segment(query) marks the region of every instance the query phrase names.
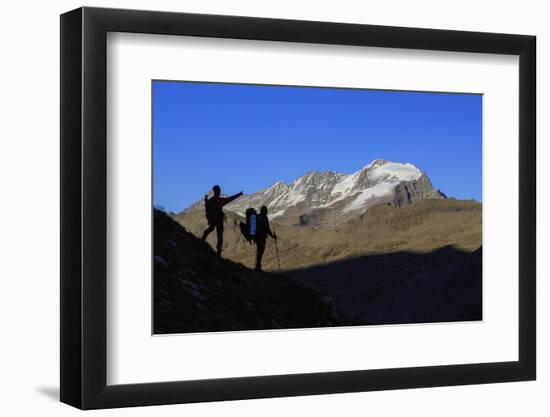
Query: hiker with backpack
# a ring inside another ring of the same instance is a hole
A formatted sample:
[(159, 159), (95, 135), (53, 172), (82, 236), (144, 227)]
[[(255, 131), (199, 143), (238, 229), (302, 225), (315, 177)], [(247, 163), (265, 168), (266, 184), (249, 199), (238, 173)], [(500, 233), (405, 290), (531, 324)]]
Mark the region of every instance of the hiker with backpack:
[(248, 208), (245, 213), (245, 222), (240, 222), (240, 231), (244, 237), (250, 244), (255, 243), (257, 248), (256, 257), (256, 264), (255, 271), (261, 271), (262, 269), (261, 264), (265, 248), (267, 236), (272, 237), (275, 241), (275, 245), (279, 269), (280, 269), (280, 264), (277, 243), (277, 235), (271, 231), (267, 214), (269, 209), (265, 206), (261, 206), (259, 215), (254, 208)]
[(261, 271), (262, 269), (261, 265), (263, 256), (265, 250), (267, 235), (274, 239), (277, 240), (277, 235), (271, 231), (269, 224), (269, 220), (267, 214), (269, 209), (265, 206), (261, 206), (260, 213), (256, 215), (256, 228), (255, 232), (256, 254), (256, 262), (255, 271)]
[(221, 197), (221, 189), (218, 185), (214, 185), (212, 189), (213, 191), (213, 196), (209, 198), (205, 194), (205, 209), (208, 226), (203, 233), (202, 240), (204, 241), (211, 232), (216, 228), (217, 236), (217, 241), (216, 250), (218, 255), (221, 256), (223, 242), (223, 238), (225, 215), (223, 211), (223, 207), (237, 198), (243, 195), (243, 191), (230, 197)]

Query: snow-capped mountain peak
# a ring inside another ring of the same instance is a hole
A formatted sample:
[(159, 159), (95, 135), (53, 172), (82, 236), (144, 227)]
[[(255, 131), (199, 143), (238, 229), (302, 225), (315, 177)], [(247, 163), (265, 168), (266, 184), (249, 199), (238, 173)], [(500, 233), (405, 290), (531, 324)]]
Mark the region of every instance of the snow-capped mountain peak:
[(315, 210), (330, 210), (338, 212), (330, 217), (334, 218), (345, 218), (354, 213), (360, 214), (373, 205), (385, 203), (399, 206), (409, 204), (423, 198), (443, 198), (442, 194), (434, 190), (427, 176), (418, 168), (412, 164), (395, 162), (377, 159), (352, 174), (346, 174), (329, 171), (325, 172), (310, 172), (298, 178), (290, 184), (280, 181), (265, 189), (250, 195), (245, 195), (225, 207), (229, 210), (242, 215), (249, 206), (258, 208), (262, 205), (267, 205), (272, 219), (282, 216), (290, 212), (297, 213)]

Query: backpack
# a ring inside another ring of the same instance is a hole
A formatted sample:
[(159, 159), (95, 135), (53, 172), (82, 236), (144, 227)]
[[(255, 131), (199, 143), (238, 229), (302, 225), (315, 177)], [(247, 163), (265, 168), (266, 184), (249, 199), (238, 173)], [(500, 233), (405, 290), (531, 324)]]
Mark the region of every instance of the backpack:
[(250, 244), (255, 239), (256, 233), (256, 225), (257, 213), (254, 208), (248, 208), (245, 213), (246, 223), (240, 222), (239, 226), (242, 234)]

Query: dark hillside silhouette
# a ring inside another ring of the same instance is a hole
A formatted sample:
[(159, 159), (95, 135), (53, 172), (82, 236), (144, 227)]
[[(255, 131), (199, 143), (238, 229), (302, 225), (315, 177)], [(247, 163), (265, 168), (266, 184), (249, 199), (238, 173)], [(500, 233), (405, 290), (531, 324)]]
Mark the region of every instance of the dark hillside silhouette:
[(163, 212), (155, 209), (154, 214), (154, 334), (173, 333), (287, 328), (324, 327), (338, 324), (331, 302), (327, 297), (322, 297), (314, 290), (289, 276), (254, 271), (240, 264), (218, 257), (209, 244), (194, 236)]
[(482, 320), (482, 247), (474, 252), (466, 252), (447, 246), (432, 252), (424, 253), (398, 252), (376, 255), (363, 256), (293, 271), (286, 272), (332, 298), (337, 313), (343, 323), (366, 324), (392, 324), (430, 322)]

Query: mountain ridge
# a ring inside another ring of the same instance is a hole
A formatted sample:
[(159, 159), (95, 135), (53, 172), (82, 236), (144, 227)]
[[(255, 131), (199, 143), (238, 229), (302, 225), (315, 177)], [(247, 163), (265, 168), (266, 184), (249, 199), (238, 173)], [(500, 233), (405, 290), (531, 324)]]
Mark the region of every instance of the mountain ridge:
[[(317, 218), (322, 211), (325, 225), (340, 223), (363, 213), (370, 207), (381, 204), (389, 204), (399, 207), (412, 204), (424, 198), (439, 199), (446, 198), (445, 194), (434, 188), (426, 173), (411, 163), (394, 162), (381, 159), (376, 159), (350, 175), (333, 171), (310, 171), (290, 183), (279, 181), (255, 193), (245, 195), (225, 206), (226, 210), (242, 216), (248, 207), (258, 208), (263, 205), (268, 206), (270, 219), (275, 220), (288, 215), (297, 217), (310, 215), (314, 212)], [(186, 213), (203, 208), (202, 199), (179, 214)]]

